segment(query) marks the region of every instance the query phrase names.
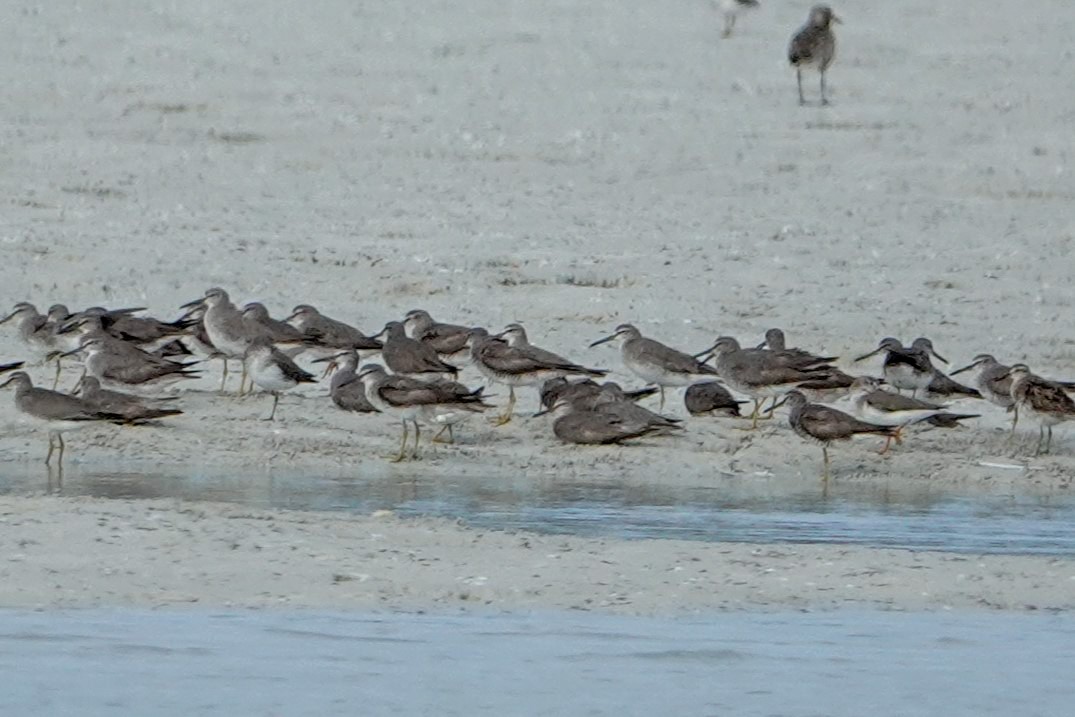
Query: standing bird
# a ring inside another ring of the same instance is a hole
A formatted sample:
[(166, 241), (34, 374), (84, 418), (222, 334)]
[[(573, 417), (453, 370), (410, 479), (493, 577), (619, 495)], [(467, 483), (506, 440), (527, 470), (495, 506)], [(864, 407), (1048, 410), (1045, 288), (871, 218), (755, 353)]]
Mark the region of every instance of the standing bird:
[(424, 310), (416, 309), (408, 312), (403, 323), (410, 337), (429, 345), (446, 361), (455, 365), (462, 365), (469, 361), (469, 347), (467, 342), (471, 327), (437, 322)]
[[(752, 430), (757, 428), (762, 403), (768, 398), (776, 398), (806, 382), (828, 378), (833, 367), (812, 357), (796, 358), (796, 354), (755, 349), (742, 349), (736, 339), (725, 336), (717, 339), (711, 350), (713, 354), (717, 372), (728, 387), (753, 399), (754, 407), (751, 416)], [(777, 405), (775, 401), (770, 413)]]
[(744, 11), (756, 9), (759, 5), (758, 0), (711, 0), (714, 7), (721, 12), (724, 23), (722, 37), (727, 38), (731, 36), (736, 22), (737, 16)]
[(806, 105), (802, 87), (802, 69), (808, 67), (815, 67), (820, 74), (821, 105), (828, 105), (825, 73), (834, 59), (836, 42), (831, 26), (833, 22), (838, 23), (842, 22), (827, 5), (816, 5), (811, 9), (806, 24), (796, 32), (789, 45), (788, 54), (789, 61), (796, 69), (799, 102), (800, 106)]
[(420, 438), (419, 420), (442, 425), (451, 425), (459, 413), (481, 413), (491, 406), (483, 401), (479, 390), (462, 395), (448, 382), (428, 382), (395, 375), (389, 375), (379, 364), (367, 364), (358, 372), (358, 378), (364, 384), (368, 400), (378, 411), (400, 419), (403, 425), (403, 433), (399, 452), (392, 462), (399, 462), (405, 459), (409, 424), (414, 423), (415, 437), (411, 458), (417, 458)]
[(293, 388), (301, 383), (317, 383), (314, 376), (297, 366), (291, 358), (273, 346), (269, 338), (261, 336), (253, 340), (246, 350), (243, 359), (246, 373), (250, 376), (252, 383), (273, 395), (273, 406), (269, 417), (263, 420), (273, 421), (281, 392)]
[[(1013, 413), (1012, 428), (1012, 437), (1014, 435), (1019, 416), (1018, 407), (1011, 393), (1012, 378), (1011, 373), (1011, 367), (1000, 363), (992, 354), (977, 354), (970, 364), (952, 372), (953, 376), (968, 371), (977, 369), (974, 382), (982, 397), (995, 405), (1007, 409)], [(1053, 381), (1068, 391), (1075, 390), (1075, 382)]]
[(916, 339), (910, 348), (904, 347), (899, 340), (892, 337), (885, 337), (879, 344), (877, 349), (855, 359), (855, 362), (860, 362), (880, 352), (886, 353), (883, 363), (883, 375), (886, 382), (898, 390), (911, 390), (914, 397), (919, 391), (926, 392), (937, 375), (930, 357), (932, 356), (946, 363), (945, 359), (936, 352), (930, 340), (923, 338)]
[[(243, 320), (243, 315), (231, 301), (227, 292), (221, 288), (215, 287), (206, 291), (204, 297), (184, 304), (181, 308), (192, 309), (204, 305), (205, 309), (202, 320), (206, 335), (223, 360), (223, 369), (220, 391), (223, 393), (228, 372), (228, 360), (233, 359), (243, 360), (247, 349), (251, 344), (254, 338), (264, 334), (264, 329)], [(239, 391), (241, 395), (245, 387), (246, 364), (244, 360)]]
[(805, 395), (797, 390), (789, 391), (781, 404), (786, 403), (790, 409), (789, 423), (796, 434), (807, 440), (821, 445), (823, 450), (823, 480), (828, 480), (830, 463), (827, 449), (829, 442), (849, 440), (852, 436), (862, 434), (875, 434), (886, 438), (899, 440), (899, 429), (895, 427), (877, 425), (865, 422), (831, 407), (809, 403)]
[(854, 413), (857, 417), (873, 424), (900, 427), (923, 422), (936, 427), (951, 428), (959, 426), (959, 421), (979, 417), (979, 414), (956, 414), (946, 411), (946, 406), (883, 390), (878, 380), (870, 377), (857, 377), (852, 384), (849, 397)]
[(607, 375), (607, 371), (589, 368), (575, 364), (531, 346), (511, 346), (500, 338), (491, 336), (483, 329), (473, 329), (468, 339), (471, 350), (471, 362), (489, 381), (509, 386), (509, 398), (504, 412), (496, 421), (497, 425), (503, 425), (511, 421), (516, 401), (515, 387), (539, 385), (552, 378), (573, 375), (596, 377)]
[(1033, 374), (1025, 364), (1016, 364), (1011, 367), (1010, 374), (1012, 380), (1010, 392), (1015, 404), (1024, 416), (1037, 420), (1039, 424), (1039, 437), (1034, 456), (1050, 452), (1052, 437), (1052, 426), (1075, 418), (1075, 401), (1067, 394), (1063, 385)]
[(82, 428), (97, 422), (126, 423), (127, 419), (119, 413), (101, 410), (80, 398), (66, 394), (34, 386), (28, 374), (18, 370), (0, 385), (0, 389), (13, 384), (15, 388), (15, 401), (18, 411), (30, 418), (47, 426), (49, 438), (49, 449), (44, 462), (49, 466), (54, 450), (59, 449), (59, 462), (61, 470), (65, 445), (62, 437), (63, 433)]
[(663, 408), (665, 398), (664, 391), (666, 387), (688, 386), (702, 379), (717, 377), (717, 370), (701, 362), (696, 358), (668, 346), (653, 339), (643, 337), (640, 331), (630, 323), (617, 326), (613, 334), (591, 343), (591, 347), (618, 340), (622, 341), (620, 348), (622, 360), (626, 368), (648, 384), (658, 385), (660, 393), (659, 411)]

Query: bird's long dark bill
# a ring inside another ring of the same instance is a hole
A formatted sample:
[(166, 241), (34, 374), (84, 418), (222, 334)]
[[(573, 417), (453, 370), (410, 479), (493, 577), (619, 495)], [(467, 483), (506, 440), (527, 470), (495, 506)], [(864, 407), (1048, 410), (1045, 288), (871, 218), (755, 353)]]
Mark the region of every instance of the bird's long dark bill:
[(188, 309), (196, 307), (202, 305), (204, 302), (204, 298), (200, 298), (190, 302), (188, 302), (180, 306), (179, 308), (184, 309)]
[(946, 359), (935, 351), (931, 351), (932, 355), (939, 360), (946, 364), (950, 363)]
[(552, 409), (548, 408), (532, 414), (532, 418), (540, 417), (546, 415), (550, 413)]
[(68, 352), (59, 353), (58, 358), (68, 357), (75, 355), (81, 352), (82, 348), (80, 347)]
[(335, 361), (344, 357), (348, 354), (344, 352), (322, 358), (314, 359), (310, 362), (315, 363), (322, 363), (326, 362)]
[(758, 349), (762, 349), (766, 347), (767, 345), (767, 341), (764, 341), (760, 343), (754, 348)]
[(878, 348), (866, 354), (853, 359), (854, 362), (859, 362), (869, 358), (875, 355), (884, 350), (882, 347), (878, 347)]
[(11, 320), (15, 316), (17, 312), (13, 312), (2, 319), (0, 319), (0, 324), (6, 323), (7, 321)]
[[(697, 359), (702, 360), (701, 357), (711, 355), (717, 346), (714, 344), (706, 349), (693, 355), (693, 358)], [(765, 344), (763, 343), (759, 348)]]
[(974, 368), (979, 365), (978, 362), (975, 362), (953, 371), (949, 374), (952, 376), (962, 373)]
[(784, 405), (788, 400), (786, 396), (771, 407), (770, 412), (774, 411)]
[(4, 381), (1, 385), (0, 383), (0, 388), (3, 388), (10, 384), (14, 379), (14, 377), (12, 377)]
[(615, 339), (617, 335), (613, 333), (613, 335), (608, 336), (593, 342), (588, 347), (595, 347), (602, 344), (607, 343)]

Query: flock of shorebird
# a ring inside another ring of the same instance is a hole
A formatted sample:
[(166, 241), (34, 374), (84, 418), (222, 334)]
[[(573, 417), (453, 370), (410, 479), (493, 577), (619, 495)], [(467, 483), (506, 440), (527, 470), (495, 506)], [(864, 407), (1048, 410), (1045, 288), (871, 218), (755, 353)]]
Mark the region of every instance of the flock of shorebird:
[[(836, 43), (832, 25), (841, 22), (828, 5), (815, 5), (810, 11), (806, 22), (792, 37), (787, 50), (788, 61), (795, 68), (800, 106), (806, 104), (802, 83), (802, 74), (804, 69), (815, 69), (820, 75), (820, 105), (827, 105), (826, 72), (834, 60)], [(751, 10), (759, 6), (759, 0), (714, 0), (724, 19), (723, 37), (731, 37), (738, 15), (746, 10)]]
[[(979, 414), (954, 412), (930, 397), (983, 399), (1013, 412), (1012, 434), (1021, 414), (1040, 424), (1035, 455), (1050, 449), (1054, 424), (1075, 418), (1074, 384), (1050, 380), (1032, 373), (1025, 364), (1004, 365), (985, 353), (952, 374), (975, 371), (975, 387), (962, 385), (933, 365), (933, 359), (948, 363), (924, 337), (907, 346), (890, 337), (855, 362), (883, 353), (882, 377), (852, 376), (833, 365), (836, 358), (786, 346), (783, 331), (771, 328), (760, 345), (743, 348), (736, 339), (724, 336), (695, 355), (669, 347), (625, 323), (590, 346), (618, 342), (624, 367), (647, 387), (627, 392), (613, 382), (597, 383), (609, 371), (585, 366), (530, 343), (525, 328), (514, 322), (495, 335), (482, 328), (436, 322), (426, 311), (413, 310), (372, 336), (302, 303), (284, 320), (273, 319), (260, 302), (237, 307), (222, 288), (214, 288), (182, 307), (187, 312), (171, 323), (138, 314), (143, 310), (93, 308), (74, 313), (58, 304), (42, 315), (30, 303), (19, 303), (0, 323), (15, 322), (21, 339), (43, 359), (57, 362), (52, 390), (34, 386), (19, 362), (0, 366), (0, 372), (13, 372), (0, 386), (14, 386), (16, 408), (27, 417), (46, 423), (49, 436), (48, 464), (55, 450), (64, 451), (63, 433), (96, 422), (140, 424), (181, 414), (174, 396), (161, 396), (162, 389), (201, 376), (200, 361), (219, 358), (223, 364), (220, 392), (225, 391), (229, 360), (241, 361), (240, 395), (256, 387), (274, 396), (268, 420), (275, 418), (281, 392), (318, 379), (295, 362), (298, 356), (326, 366), (333, 403), (345, 411), (379, 412), (403, 422), (403, 433), (396, 461), (417, 457), (422, 424), (441, 428), (435, 442), (467, 418), (491, 408), (484, 386), (475, 390), (457, 381), (462, 367), (471, 365), (487, 382), (508, 387), (508, 402), (494, 423), (501, 426), (513, 418), (517, 387), (538, 387), (542, 414), (551, 414), (553, 434), (565, 443), (608, 444), (681, 431), (683, 421), (640, 406), (638, 400), (659, 392), (662, 411), (667, 388), (686, 387), (685, 406), (690, 415), (740, 416), (742, 395), (752, 400), (751, 430), (783, 404), (790, 408), (789, 423), (796, 434), (822, 446), (825, 477), (829, 471), (828, 444), (865, 433), (885, 437), (883, 452), (912, 424), (952, 427)], [(57, 391), (62, 359), (80, 355), (83, 371), (73, 394)], [(846, 399), (848, 412), (823, 403)], [(408, 453), (409, 426), (415, 427), (413, 445)], [(377, 353), (382, 363), (364, 362)]]

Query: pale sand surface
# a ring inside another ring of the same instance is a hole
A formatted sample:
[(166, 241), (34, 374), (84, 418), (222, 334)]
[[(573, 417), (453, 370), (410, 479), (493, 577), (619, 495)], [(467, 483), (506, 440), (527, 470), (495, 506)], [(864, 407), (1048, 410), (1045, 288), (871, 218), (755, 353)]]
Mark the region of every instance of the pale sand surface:
[(979, 556), (809, 545), (708, 544), (668, 540), (623, 541), (479, 531), (442, 520), (402, 520), (389, 516), (348, 516), (282, 511), (258, 511), (220, 504), (4, 497), (0, 503), (0, 607), (174, 606), (186, 604), (225, 607), (415, 610), (495, 609), (499, 610), (576, 609), (635, 614), (673, 614), (730, 610), (873, 608), (906, 610), (971, 609), (1037, 610), (1075, 608), (1075, 560), (1038, 557)]
[[(698, 351), (722, 333), (757, 341), (768, 326), (784, 326), (792, 344), (848, 358), (873, 347), (881, 336), (928, 336), (956, 364), (985, 349), (1050, 375), (1075, 375), (1071, 140), (1075, 87), (1070, 41), (1075, 21), (1069, 0), (1042, 0), (999, 16), (957, 2), (872, 0), (844, 8), (831, 109), (798, 108), (783, 51), (806, 6), (769, 2), (742, 22), (733, 41), (718, 41), (719, 20), (705, 3), (607, 2), (321, 3), (191, 1), (151, 7), (133, 0), (28, 5), (0, 24), (1, 311), (15, 302), (144, 305), (165, 317), (212, 285), (225, 285), (237, 300), (264, 299), (276, 316), (305, 301), (373, 332), (417, 305), (445, 320), (491, 326), (523, 320), (535, 342), (629, 382), (614, 351), (585, 347), (624, 320), (675, 346)], [(624, 592), (638, 611), (782, 603), (834, 606), (848, 598), (900, 606), (1068, 604), (1071, 563), (1026, 558), (969, 558), (813, 547), (758, 548), (531, 538), (483, 536), (436, 522), (401, 523), (280, 514), (270, 521), (219, 517), (244, 511), (63, 501), (4, 499), (12, 512), (4, 532), (4, 604), (153, 603), (198, 597), (208, 602), (347, 604), (409, 606), (459, 602), (460, 591), (517, 606), (615, 603)], [(189, 414), (162, 430), (93, 429), (70, 436), (68, 460), (228, 465), (380, 465), (397, 443), (397, 428), (381, 417), (354, 417), (332, 410), (321, 387), (284, 397), (278, 423), (263, 424), (270, 400), (217, 397), (215, 366), (182, 403)], [(462, 431), (462, 443), (400, 470), (580, 475), (606, 481), (625, 474), (702, 485), (715, 473), (815, 481), (821, 453), (776, 422), (753, 435), (731, 430), (728, 422), (691, 420), (685, 437), (628, 448), (584, 450), (559, 447), (545, 422), (521, 421), (500, 431), (476, 422)], [(1057, 428), (1056, 455), (1032, 459), (1003, 441), (1007, 417), (990, 405), (960, 402), (984, 417), (965, 430), (916, 433), (886, 459), (876, 458), (872, 441), (833, 450), (837, 481), (912, 481), (966, 491), (1064, 491), (1075, 474), (1073, 429)], [(9, 395), (0, 396), (0, 450), (5, 461), (39, 461), (47, 447), (43, 433), (18, 422)], [(0, 327), (0, 358), (22, 358), (26, 351), (8, 326)], [(138, 530), (154, 516), (187, 526), (191, 534)], [(281, 524), (290, 554), (253, 548), (251, 533), (268, 545)], [(480, 559), (473, 544), (500, 545), (491, 562)], [(601, 576), (607, 587), (570, 587), (577, 578)], [(419, 569), (407, 549), (441, 559)], [(384, 560), (384, 574), (365, 566), (370, 551)], [(371, 576), (333, 585), (332, 573)], [(525, 391), (519, 411), (533, 411), (537, 400)], [(488, 587), (463, 582), (485, 574)], [(393, 534), (378, 545), (369, 533)]]

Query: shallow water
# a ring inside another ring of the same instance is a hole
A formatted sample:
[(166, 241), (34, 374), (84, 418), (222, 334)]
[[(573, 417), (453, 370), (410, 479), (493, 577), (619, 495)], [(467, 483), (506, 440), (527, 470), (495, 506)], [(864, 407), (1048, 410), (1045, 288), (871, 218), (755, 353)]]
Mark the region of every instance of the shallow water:
[(228, 613), (91, 610), (67, 612), (0, 611), (0, 714), (159, 715), (225, 714), (232, 715), (696, 715), (860, 717), (866, 715), (1068, 716), (1075, 704), (1075, 618), (1050, 615), (973, 615), (877, 613), (718, 615), (702, 619), (665, 619), (569, 614), (432, 616), (254, 612)]
[(936, 489), (892, 484), (885, 486), (832, 485), (826, 495), (817, 483), (716, 476), (708, 486), (670, 486), (625, 478), (601, 482), (542, 477), (400, 475), (384, 471), (374, 474), (301, 474), (276, 472), (224, 473), (200, 468), (181, 474), (173, 469), (125, 472), (89, 466), (68, 467), (62, 484), (47, 484), (39, 470), (9, 467), (0, 469), (0, 493), (41, 491), (47, 487), (60, 494), (118, 498), (171, 498), (233, 502), (251, 506), (367, 513), (385, 508), (401, 515), (459, 518), (476, 527), (626, 538), (673, 538), (716, 541), (837, 543), (981, 553), (1075, 555), (1075, 496), (1065, 492), (1048, 495), (963, 495)]

